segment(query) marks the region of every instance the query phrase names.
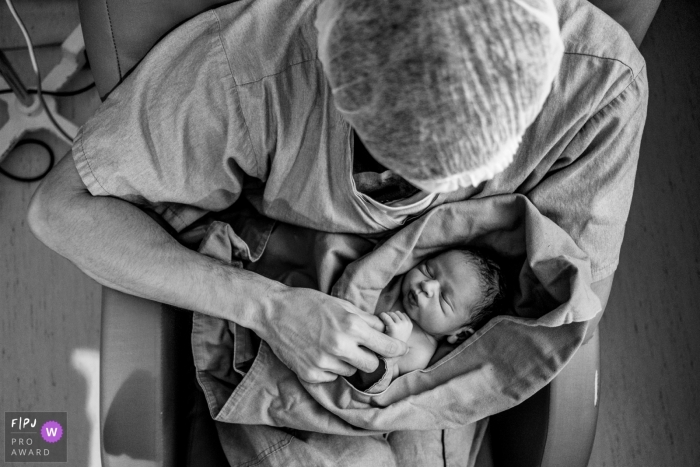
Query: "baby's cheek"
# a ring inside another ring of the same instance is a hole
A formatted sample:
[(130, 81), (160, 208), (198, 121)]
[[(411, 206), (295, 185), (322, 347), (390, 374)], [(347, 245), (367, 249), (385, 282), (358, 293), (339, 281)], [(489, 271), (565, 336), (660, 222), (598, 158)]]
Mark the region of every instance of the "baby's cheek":
[(423, 307), (421, 307), (418, 315), (416, 320), (415, 318), (415, 321), (422, 327), (420, 328), (426, 329), (426, 326), (430, 328), (431, 320), (428, 318), (430, 317), (429, 310), (427, 310)]

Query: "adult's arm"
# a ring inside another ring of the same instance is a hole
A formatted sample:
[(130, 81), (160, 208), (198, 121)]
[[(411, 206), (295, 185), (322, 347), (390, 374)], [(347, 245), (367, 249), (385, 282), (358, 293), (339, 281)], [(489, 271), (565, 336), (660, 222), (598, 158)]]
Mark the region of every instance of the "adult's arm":
[(377, 357), (368, 349), (390, 358), (405, 353), (405, 344), (382, 333), (383, 326), (377, 318), (362, 312), (348, 302), (308, 289), (293, 289), (253, 273), (232, 266), (183, 247), (148, 215), (134, 205), (115, 197), (90, 195), (79, 174), (71, 156), (62, 159), (37, 189), (29, 206), (28, 221), (32, 232), (50, 248), (70, 260), (89, 276), (102, 284), (127, 293), (232, 321), (251, 329), (267, 341), (281, 360), (303, 379), (310, 382), (330, 381), (341, 375), (352, 375), (356, 368), (371, 372), (378, 367)]

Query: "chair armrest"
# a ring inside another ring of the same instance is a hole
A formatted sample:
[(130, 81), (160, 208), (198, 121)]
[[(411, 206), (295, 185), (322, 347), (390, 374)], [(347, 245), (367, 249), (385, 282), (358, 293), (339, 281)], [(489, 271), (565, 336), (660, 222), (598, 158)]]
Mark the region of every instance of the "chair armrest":
[(550, 384), (516, 407), (491, 417), (492, 452), (495, 466), (545, 467), (587, 467), (595, 436), (599, 405), (599, 338), (597, 328), (575, 354), (569, 363)]
[(589, 340), (579, 349), (570, 362), (550, 385), (549, 427), (542, 465), (544, 467), (565, 466), (574, 467), (578, 466), (586, 467), (589, 461), (595, 437), (599, 407), (600, 389), (600, 350), (599, 335), (597, 329)]
[(100, 423), (102, 446), (102, 466), (107, 467), (130, 466), (135, 459), (152, 461), (155, 466), (169, 467), (179, 465), (186, 456), (188, 430), (183, 429), (191, 402), (191, 386), (182, 383), (194, 372), (189, 339), (191, 328), (191, 313), (176, 310), (158, 303), (128, 295), (105, 287), (103, 291), (102, 329), (100, 363)]

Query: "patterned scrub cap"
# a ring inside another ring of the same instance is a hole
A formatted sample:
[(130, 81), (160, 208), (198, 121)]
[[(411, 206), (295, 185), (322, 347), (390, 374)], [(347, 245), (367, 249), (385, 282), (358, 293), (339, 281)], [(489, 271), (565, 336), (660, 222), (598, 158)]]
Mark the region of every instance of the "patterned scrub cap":
[(475, 186), (505, 169), (511, 162), (525, 131), (539, 113), (549, 93), (563, 54), (556, 10), (551, 0), (323, 0), (317, 11), (319, 57), (332, 90), (336, 107), (355, 130), (374, 158), (422, 190), (433, 192), (445, 192), (468, 186)]

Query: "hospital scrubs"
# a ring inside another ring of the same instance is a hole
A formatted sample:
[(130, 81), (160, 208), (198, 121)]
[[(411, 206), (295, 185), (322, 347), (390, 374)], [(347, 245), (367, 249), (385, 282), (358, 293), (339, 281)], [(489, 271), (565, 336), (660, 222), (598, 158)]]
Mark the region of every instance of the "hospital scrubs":
[[(349, 233), (372, 236), (397, 229), (426, 210), (443, 203), (506, 193), (523, 193), (543, 213), (564, 229), (590, 258), (594, 281), (610, 276), (616, 268), (632, 195), (641, 136), (646, 115), (647, 81), (644, 61), (625, 31), (597, 8), (582, 0), (556, 0), (565, 51), (561, 67), (539, 118), (529, 127), (512, 164), (501, 174), (477, 187), (439, 195), (415, 195), (409, 202), (387, 205), (357, 191), (353, 177), (354, 132), (336, 110), (317, 55), (314, 21), (317, 1), (243, 0), (199, 15), (163, 38), (80, 130), (72, 151), (81, 178), (93, 196), (114, 196), (155, 210), (180, 234), (209, 213), (223, 210), (245, 197), (258, 213), (274, 220), (328, 232)], [(279, 429), (253, 465), (306, 465), (283, 456), (282, 442), (295, 434)], [(271, 228), (264, 223), (250, 237), (250, 251), (263, 251)], [(458, 452), (462, 439), (454, 435), (455, 445), (444, 450)], [(251, 438), (267, 427), (248, 427)], [(234, 466), (235, 442), (226, 452)], [(331, 435), (320, 442), (332, 447), (337, 441)], [(362, 465), (346, 453), (347, 465)], [(281, 457), (270, 456), (276, 445)], [(465, 453), (455, 465), (468, 461)]]

